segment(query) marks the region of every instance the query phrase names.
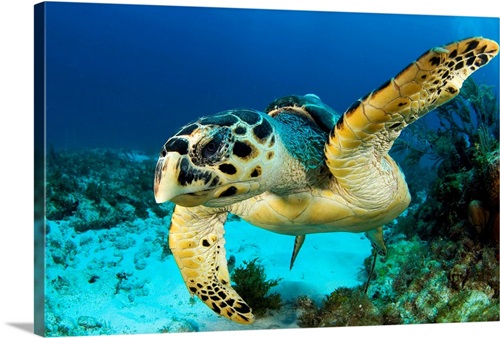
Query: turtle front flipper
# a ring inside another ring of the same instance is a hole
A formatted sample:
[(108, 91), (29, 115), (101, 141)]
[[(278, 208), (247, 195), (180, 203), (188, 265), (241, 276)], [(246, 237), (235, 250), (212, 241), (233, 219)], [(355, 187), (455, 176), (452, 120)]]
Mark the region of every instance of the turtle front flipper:
[(202, 206), (191, 208), (182, 207), (177, 205), (172, 216), (172, 220), (169, 235), (169, 245), (182, 276), (190, 293), (195, 294), (199, 298), (216, 313), (241, 324), (251, 324), (254, 319), (250, 308), (231, 286), (226, 258), (224, 232), (223, 226), (228, 213), (214, 213), (214, 209), (210, 209)]
[(455, 42), (445, 46), (431, 49), (379, 88), (354, 103), (344, 114), (332, 130), (325, 151), (327, 165), (342, 187), (349, 189), (359, 185), (358, 179), (371, 178), (369, 173), (375, 171), (387, 171), (388, 165), (383, 160), (402, 130), (408, 125), (432, 110), (448, 101), (457, 95), (465, 79), (475, 71), (485, 65), (498, 54), (497, 42), (480, 37), (476, 37)]

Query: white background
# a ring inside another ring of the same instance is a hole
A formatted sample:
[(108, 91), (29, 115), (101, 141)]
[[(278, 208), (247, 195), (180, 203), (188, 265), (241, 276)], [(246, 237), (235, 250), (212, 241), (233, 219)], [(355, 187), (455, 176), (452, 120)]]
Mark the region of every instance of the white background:
[[(0, 171), (0, 232), (0, 337), (12, 338), (33, 336), (33, 159), (33, 6), (38, 2), (29, 0), (1, 0), (0, 5)], [(422, 0), (418, 1), (384, 0), (346, 0), (341, 3), (326, 0), (289, 1), (265, 0), (254, 1), (242, 0), (168, 1), (150, 0), (147, 4), (253, 8), (266, 8), (385, 13), (430, 14), (499, 17), (498, 0), (467, 1), (455, 0)], [(500, 332), (500, 323), (469, 323), (465, 324), (438, 324), (380, 327), (282, 330), (251, 332), (222, 332), (183, 334), (184, 337), (250, 337), (256, 334), (267, 337), (293, 334), (344, 337), (362, 335), (392, 337), (422, 337), (423, 335), (453, 337), (487, 336), (494, 332)], [(78, 2), (117, 3), (140, 3), (140, 1), (88, 1), (82, 0)], [(164, 335), (135, 335), (142, 338), (164, 337)]]

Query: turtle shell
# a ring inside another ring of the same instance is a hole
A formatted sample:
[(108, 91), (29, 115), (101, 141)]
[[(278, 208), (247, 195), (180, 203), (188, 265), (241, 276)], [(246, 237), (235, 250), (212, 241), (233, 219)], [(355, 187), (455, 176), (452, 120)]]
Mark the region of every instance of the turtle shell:
[(295, 95), (286, 96), (275, 100), (270, 103), (264, 111), (269, 115), (274, 117), (282, 113), (290, 113), (303, 115), (314, 122), (323, 132), (328, 133), (333, 129), (340, 116), (335, 110), (323, 103), (317, 95), (313, 94), (307, 94), (303, 96)]

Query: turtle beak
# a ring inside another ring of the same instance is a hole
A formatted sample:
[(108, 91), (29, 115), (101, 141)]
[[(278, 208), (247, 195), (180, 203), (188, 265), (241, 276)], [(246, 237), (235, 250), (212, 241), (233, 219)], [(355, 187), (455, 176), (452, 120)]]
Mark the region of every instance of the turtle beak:
[(189, 184), (180, 184), (179, 176), (190, 176), (189, 167), (181, 166), (181, 161), (186, 157), (176, 152), (168, 152), (164, 157), (160, 156), (156, 166), (154, 180), (154, 192), (156, 203), (162, 203), (169, 201), (182, 206), (189, 207), (200, 205), (204, 203), (208, 200), (213, 197), (213, 189), (209, 189), (206, 185), (203, 180), (194, 181)]
[(177, 173), (178, 164), (181, 158), (180, 154), (173, 152), (169, 152), (164, 157), (160, 155), (156, 166), (154, 178), (154, 192), (156, 203), (163, 203), (182, 193), (181, 188), (178, 184)]

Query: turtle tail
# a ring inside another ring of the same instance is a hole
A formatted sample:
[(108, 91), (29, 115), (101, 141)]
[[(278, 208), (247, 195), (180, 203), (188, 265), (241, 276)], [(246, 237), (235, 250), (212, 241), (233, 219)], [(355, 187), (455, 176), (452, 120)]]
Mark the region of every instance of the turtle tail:
[(176, 205), (172, 218), (169, 234), (169, 245), (185, 283), (190, 293), (194, 294), (216, 313), (240, 324), (251, 324), (254, 319), (251, 309), (231, 286), (226, 258), (224, 232), (223, 226), (228, 213), (218, 213), (209, 212), (210, 209), (201, 206), (192, 208), (187, 208)]

